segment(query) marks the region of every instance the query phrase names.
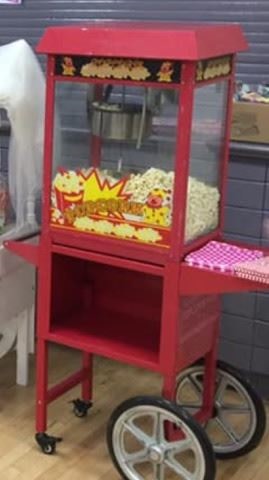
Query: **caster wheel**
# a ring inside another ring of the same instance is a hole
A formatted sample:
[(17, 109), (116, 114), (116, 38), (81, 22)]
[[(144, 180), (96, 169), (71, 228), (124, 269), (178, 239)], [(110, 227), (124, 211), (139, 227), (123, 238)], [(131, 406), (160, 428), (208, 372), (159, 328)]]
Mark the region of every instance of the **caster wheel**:
[[(264, 406), (261, 399), (247, 380), (234, 368), (223, 362), (218, 362), (217, 367), (215, 400), (214, 413), (213, 418), (209, 420), (205, 427), (214, 449), (217, 458), (224, 460), (239, 457), (248, 453), (255, 449), (261, 441), (265, 432), (266, 424), (266, 415)], [(176, 403), (185, 409), (192, 415), (202, 407), (203, 384), (204, 368), (203, 363), (192, 366), (180, 373), (177, 380), (176, 399)]]
[(90, 402), (86, 402), (82, 400), (78, 399), (75, 400), (70, 403), (73, 403), (73, 413), (74, 413), (76, 417), (81, 418), (86, 417), (88, 413), (88, 410), (92, 407), (92, 403)]
[[(207, 436), (199, 424), (186, 412), (174, 403), (157, 397), (136, 397), (121, 404), (113, 413), (108, 424), (107, 433), (108, 448), (113, 462), (121, 477), (126, 480), (140, 480), (148, 478), (156, 480), (215, 480), (215, 458), (213, 450)], [(168, 435), (172, 431), (176, 435)]]
[(55, 453), (56, 449), (56, 444), (62, 440), (61, 438), (47, 435), (46, 433), (37, 433), (35, 437), (37, 443), (41, 449), (44, 454), (51, 455)]
[(43, 453), (48, 454), (46, 455), (51, 455), (55, 453), (56, 448), (56, 444), (52, 443), (48, 443), (45, 445), (43, 445), (42, 449)]

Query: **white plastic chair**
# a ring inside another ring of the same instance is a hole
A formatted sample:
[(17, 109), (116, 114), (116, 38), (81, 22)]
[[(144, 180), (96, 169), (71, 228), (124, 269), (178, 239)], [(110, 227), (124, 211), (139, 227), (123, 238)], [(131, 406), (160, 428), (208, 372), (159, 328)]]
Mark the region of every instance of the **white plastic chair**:
[[(16, 384), (26, 386), (28, 383), (28, 374), (29, 354), (34, 352), (34, 338), (35, 298), (35, 271), (33, 267), (10, 253), (2, 246), (0, 248), (0, 359), (15, 347), (16, 353)], [(1, 375), (1, 362), (0, 364), (0, 377)]]

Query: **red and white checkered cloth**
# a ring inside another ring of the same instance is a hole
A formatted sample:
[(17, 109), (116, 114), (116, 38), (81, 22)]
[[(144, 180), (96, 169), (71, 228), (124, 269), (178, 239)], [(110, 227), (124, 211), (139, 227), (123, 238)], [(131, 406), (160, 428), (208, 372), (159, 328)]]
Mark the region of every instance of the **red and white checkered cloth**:
[(247, 261), (252, 261), (263, 257), (263, 252), (257, 250), (253, 250), (222, 242), (212, 241), (200, 249), (187, 255), (185, 259), (185, 262), (193, 266), (224, 272), (234, 272), (235, 265), (241, 264)]
[(262, 283), (269, 284), (269, 257), (264, 257), (257, 260), (241, 263), (236, 265), (234, 271), (236, 276), (253, 281)]

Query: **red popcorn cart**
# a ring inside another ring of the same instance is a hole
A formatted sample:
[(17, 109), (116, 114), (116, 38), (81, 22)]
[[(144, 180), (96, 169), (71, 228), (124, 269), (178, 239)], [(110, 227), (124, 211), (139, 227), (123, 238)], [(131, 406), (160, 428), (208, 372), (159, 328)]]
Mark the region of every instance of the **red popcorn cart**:
[[(74, 414), (84, 418), (92, 404), (92, 356), (96, 354), (160, 373), (163, 377), (163, 388), (159, 396), (129, 398), (113, 412), (107, 430), (108, 447), (113, 461), (122, 478), (130, 480), (213, 480), (215, 476), (215, 457), (225, 459), (248, 453), (258, 445), (264, 435), (265, 415), (262, 401), (248, 382), (229, 365), (217, 361), (221, 293), (267, 289), (266, 283), (250, 277), (241, 279), (237, 265), (262, 258), (265, 253), (252, 247), (227, 243), (222, 238), (236, 53), (248, 47), (239, 26), (191, 26), (173, 24), (95, 23), (82, 26), (48, 28), (38, 46), (37, 52), (48, 55), (42, 217), (42, 225), (39, 245), (32, 245), (26, 239), (6, 242), (6, 247), (38, 266), (36, 441), (45, 453), (54, 453), (58, 439), (47, 433), (47, 405), (77, 384), (82, 384), (81, 398), (74, 400)], [(50, 342), (67, 346), (82, 351), (82, 368), (52, 388), (48, 388), (48, 346)]]

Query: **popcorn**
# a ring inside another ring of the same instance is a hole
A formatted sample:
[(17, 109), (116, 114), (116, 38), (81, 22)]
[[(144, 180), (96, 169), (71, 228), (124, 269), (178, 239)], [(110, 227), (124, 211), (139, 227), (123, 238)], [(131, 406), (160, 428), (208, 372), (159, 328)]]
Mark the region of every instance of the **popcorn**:
[(56, 208), (52, 208), (51, 211), (51, 217), (52, 223), (58, 223), (62, 225), (64, 224), (64, 219), (62, 213), (59, 209)]
[(95, 227), (95, 221), (87, 217), (79, 217), (81, 218), (76, 218), (73, 225), (74, 227), (80, 230), (87, 231), (94, 231)]
[(149, 243), (156, 243), (156, 242), (161, 240), (162, 238), (159, 233), (155, 230), (150, 228), (141, 228), (137, 230), (135, 234), (136, 238), (144, 242)]
[(150, 73), (147, 68), (144, 67), (144, 65), (143, 61), (141, 61), (137, 60), (133, 62), (133, 66), (130, 71), (129, 75), (132, 80), (146, 80), (149, 76), (150, 78)]
[(107, 234), (111, 234), (113, 231), (114, 227), (113, 223), (110, 222), (106, 220), (102, 220), (98, 221), (95, 221), (93, 226), (94, 230), (96, 233)]
[(141, 228), (137, 229), (133, 226), (127, 223), (113, 225), (113, 223), (106, 220), (101, 220), (99, 221), (93, 220), (87, 217), (83, 217), (75, 219), (73, 226), (79, 230), (86, 231), (90, 231), (94, 233), (104, 234), (108, 234), (119, 237), (124, 238), (135, 238), (141, 241), (149, 243), (155, 243), (163, 238), (157, 232), (150, 228)]
[(151, 75), (148, 69), (144, 66), (144, 62), (141, 60), (135, 60), (108, 58), (93, 58), (90, 62), (82, 66), (80, 72), (83, 77), (111, 78), (118, 79), (127, 79), (129, 78), (133, 80), (145, 80)]
[(130, 238), (134, 237), (136, 230), (133, 226), (132, 226), (128, 224), (124, 223), (115, 226), (114, 229), (113, 233), (117, 236), (119, 236), (125, 238)]
[(131, 175), (123, 192), (132, 194), (132, 200), (141, 203), (145, 203), (150, 192), (155, 189), (169, 190), (170, 188), (172, 191), (174, 180), (174, 172), (166, 172), (160, 169), (150, 168), (145, 173), (141, 174), (135, 174)]
[(60, 192), (63, 192), (67, 194), (71, 194), (75, 193), (78, 194), (83, 191), (84, 185), (84, 181), (83, 177), (76, 172), (71, 170), (63, 173), (59, 172), (58, 172), (53, 182), (53, 187)]
[[(190, 241), (217, 227), (219, 218), (219, 205), (220, 195), (217, 188), (206, 184), (190, 176), (188, 184), (188, 193), (186, 219), (185, 241)], [(144, 174), (131, 175), (124, 192), (132, 194), (132, 200), (142, 203), (146, 203), (149, 196), (153, 191), (158, 189), (170, 191), (170, 201), (164, 204), (170, 208), (166, 215), (166, 226), (170, 226), (172, 219), (172, 203), (174, 183), (174, 172), (166, 172), (160, 169), (150, 168)]]
[(80, 72), (83, 77), (93, 77), (97, 76), (98, 72), (98, 68), (93, 61), (82, 66), (81, 70)]
[(208, 232), (213, 230), (217, 227), (219, 218), (219, 206), (220, 194), (217, 188), (206, 184), (190, 176), (188, 186), (188, 194), (186, 218), (185, 240), (188, 241), (192, 240)]

